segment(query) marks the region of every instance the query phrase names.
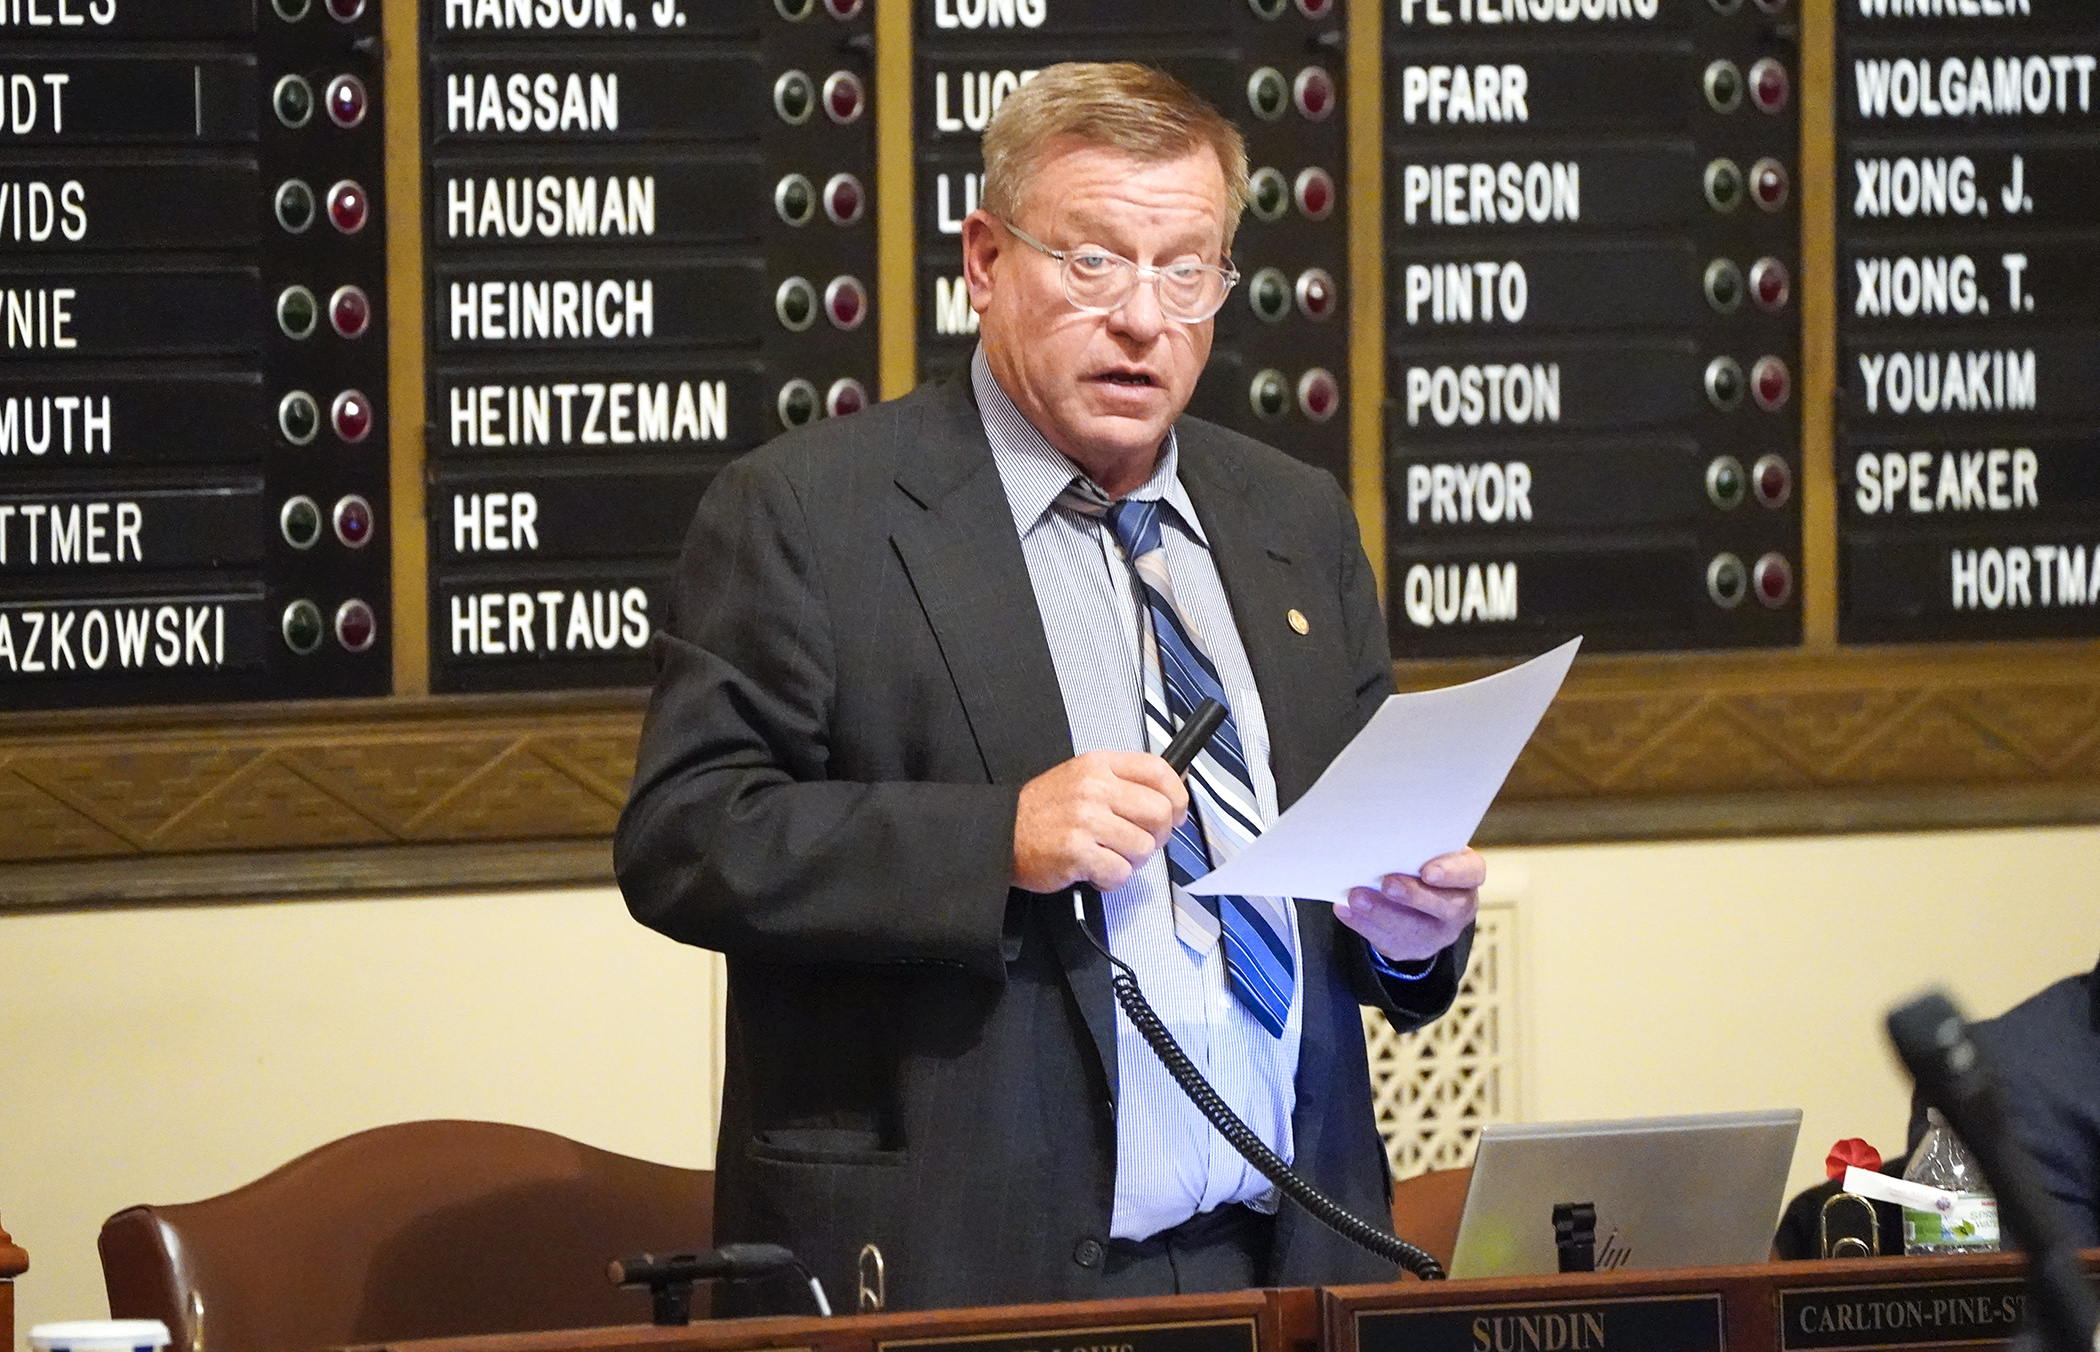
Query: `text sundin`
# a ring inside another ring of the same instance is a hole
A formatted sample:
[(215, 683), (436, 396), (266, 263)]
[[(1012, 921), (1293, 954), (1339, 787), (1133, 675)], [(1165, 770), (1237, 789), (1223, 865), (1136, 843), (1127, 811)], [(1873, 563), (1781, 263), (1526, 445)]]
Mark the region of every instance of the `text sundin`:
[(1589, 1352), (1607, 1345), (1603, 1312), (1583, 1311), (1574, 1313), (1543, 1313), (1534, 1315), (1480, 1316), (1473, 1321), (1472, 1331), (1474, 1352)]

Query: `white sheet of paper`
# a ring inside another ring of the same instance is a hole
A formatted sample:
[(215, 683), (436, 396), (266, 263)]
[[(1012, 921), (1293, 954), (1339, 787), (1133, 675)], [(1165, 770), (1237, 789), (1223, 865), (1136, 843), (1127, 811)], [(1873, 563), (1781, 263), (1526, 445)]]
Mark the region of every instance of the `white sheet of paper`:
[(1415, 873), (1429, 859), (1465, 847), (1559, 688), (1582, 641), (1578, 638), (1521, 665), (1460, 686), (1392, 695), (1307, 792), (1236, 858), (1187, 886), (1190, 893), (1296, 897), (1343, 901), (1353, 886), (1377, 886), (1387, 872)]

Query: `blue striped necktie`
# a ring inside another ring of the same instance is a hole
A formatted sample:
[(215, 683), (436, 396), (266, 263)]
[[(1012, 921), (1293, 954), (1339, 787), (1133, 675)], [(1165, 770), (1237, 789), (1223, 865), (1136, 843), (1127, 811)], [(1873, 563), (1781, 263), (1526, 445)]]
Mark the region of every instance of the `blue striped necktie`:
[(1093, 483), (1078, 478), (1059, 498), (1060, 504), (1087, 516), (1106, 520), (1135, 571), (1148, 620), (1144, 643), (1144, 711), (1148, 747), (1157, 754), (1206, 697), (1216, 699), (1228, 709), (1227, 717), (1190, 769), (1191, 812), (1169, 839), (1166, 852), (1177, 937), (1197, 953), (1206, 954), (1222, 940), (1232, 988), (1254, 1017), (1276, 1038), (1284, 1033), (1296, 975), (1289, 920), (1277, 899), (1189, 895), (1184, 886), (1232, 858), (1262, 831), (1257, 800), (1231, 706), (1197, 627), (1174, 600), (1160, 525), (1161, 502), (1130, 498), (1112, 504)]

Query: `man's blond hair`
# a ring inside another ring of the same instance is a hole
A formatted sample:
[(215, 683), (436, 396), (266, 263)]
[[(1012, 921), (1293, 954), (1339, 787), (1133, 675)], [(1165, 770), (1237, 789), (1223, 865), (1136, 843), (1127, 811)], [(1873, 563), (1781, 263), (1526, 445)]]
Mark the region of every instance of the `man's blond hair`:
[(1223, 242), (1229, 248), (1249, 195), (1247, 158), (1241, 133), (1210, 105), (1165, 72), (1131, 62), (1063, 63), (1047, 67), (1005, 97), (981, 139), (985, 173), (982, 206), (994, 215), (1013, 220), (1026, 198), (1038, 165), (1050, 143), (1063, 136), (1114, 149), (1147, 163), (1177, 159), (1208, 145), (1222, 168), (1226, 193)]

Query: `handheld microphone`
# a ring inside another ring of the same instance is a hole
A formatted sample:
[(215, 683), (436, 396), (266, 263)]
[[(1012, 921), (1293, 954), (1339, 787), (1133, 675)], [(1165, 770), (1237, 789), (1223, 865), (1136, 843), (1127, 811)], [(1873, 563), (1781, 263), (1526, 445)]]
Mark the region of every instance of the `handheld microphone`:
[(1990, 1069), (1959, 1012), (1944, 993), (1932, 990), (1890, 1011), (1885, 1022), (1891, 1039), (1926, 1101), (1937, 1109), (1971, 1153), (1994, 1189), (2002, 1224), (2029, 1256), (2029, 1290), (2049, 1352), (2097, 1352), (2100, 1310), (2054, 1202), (2045, 1189), (2032, 1156), (2012, 1137)]
[[(1077, 928), (1114, 969), (1110, 986), (1131, 1023), (1150, 1046), (1185, 1095), (1242, 1157), (1312, 1216), (1348, 1240), (1427, 1281), (1447, 1276), (1437, 1259), (1424, 1250), (1356, 1217), (1289, 1167), (1224, 1101), (1191, 1061), (1143, 995), (1132, 968), (1112, 954), (1085, 919), (1085, 899), (1091, 895), (1098, 905), (1098, 890), (1083, 883), (1074, 889), (1074, 916)], [(1221, 726), (1228, 712), (1220, 701), (1206, 697), (1160, 753), (1178, 775), (1185, 775), (1199, 752)]]

